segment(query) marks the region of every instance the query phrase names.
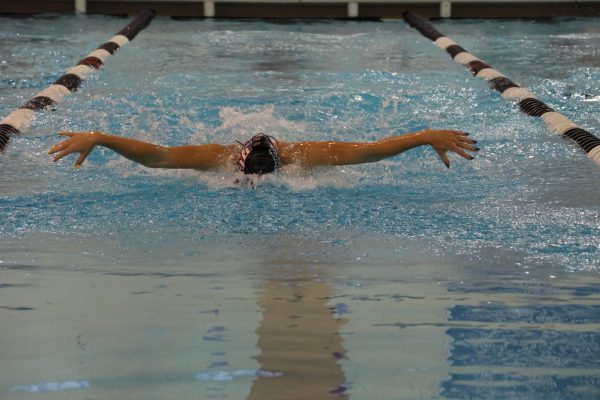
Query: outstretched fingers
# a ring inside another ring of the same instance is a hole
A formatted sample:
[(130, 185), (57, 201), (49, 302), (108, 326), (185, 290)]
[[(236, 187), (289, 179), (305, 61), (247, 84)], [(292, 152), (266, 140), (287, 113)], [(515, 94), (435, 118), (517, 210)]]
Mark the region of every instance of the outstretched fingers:
[(69, 146), (72, 141), (70, 139), (74, 137), (76, 134), (76, 132), (70, 132), (62, 131), (57, 133), (59, 134), (57, 135), (68, 137), (68, 138), (57, 144), (53, 146), (49, 149), (48, 154), (52, 154), (57, 152), (63, 150)]
[(464, 158), (469, 160), (473, 160), (475, 158), (469, 154), (461, 148), (457, 146), (453, 149), (452, 150), (457, 154)]
[(54, 163), (55, 162), (72, 153), (72, 151), (70, 151), (67, 149), (59, 151), (58, 152), (53, 158)]
[(83, 163), (90, 153), (95, 144), (93, 141), (93, 136), (95, 132), (59, 132), (58, 134), (67, 138), (61, 142), (53, 146), (48, 150), (48, 154), (54, 154), (53, 161), (55, 162), (72, 153), (80, 153), (79, 157), (74, 165), (77, 168)]
[(53, 146), (48, 150), (48, 154), (53, 154), (65, 149), (69, 144), (67, 139), (64, 141), (59, 143)]
[(468, 152), (474, 152), (479, 151), (479, 148), (474, 145), (478, 142), (470, 138), (468, 133), (462, 131), (446, 130), (444, 131), (438, 131), (438, 134), (434, 136), (434, 140), (431, 144), (434, 148), (440, 158), (449, 169), (450, 165), (450, 160), (447, 153), (450, 152), (454, 153), (468, 160), (472, 160), (475, 158)]
[(448, 168), (450, 168), (450, 161), (445, 150), (436, 149), (437, 154), (446, 166)]
[(81, 164), (83, 163), (90, 153), (90, 151), (83, 151), (85, 152), (81, 152), (78, 158), (75, 163), (75, 168), (80, 168)]
[(478, 142), (470, 138), (467, 133), (462, 132), (456, 136), (455, 145), (451, 150), (466, 159), (472, 160), (474, 157), (466, 152), (467, 151), (475, 152), (481, 150), (474, 145)]
[(472, 151), (478, 151), (479, 149), (475, 146), (474, 146), (477, 142), (477, 141), (470, 138), (467, 133), (463, 133), (462, 135), (457, 135), (457, 141), (460, 145), (460, 146)]

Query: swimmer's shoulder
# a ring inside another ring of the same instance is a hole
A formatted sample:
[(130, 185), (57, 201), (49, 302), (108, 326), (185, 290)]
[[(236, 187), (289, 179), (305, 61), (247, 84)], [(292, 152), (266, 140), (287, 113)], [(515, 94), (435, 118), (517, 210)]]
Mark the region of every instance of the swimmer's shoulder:
[(298, 144), (302, 142), (293, 142), (277, 141), (277, 152), (279, 157), (282, 164), (283, 165), (298, 163), (300, 153), (302, 152), (301, 148)]

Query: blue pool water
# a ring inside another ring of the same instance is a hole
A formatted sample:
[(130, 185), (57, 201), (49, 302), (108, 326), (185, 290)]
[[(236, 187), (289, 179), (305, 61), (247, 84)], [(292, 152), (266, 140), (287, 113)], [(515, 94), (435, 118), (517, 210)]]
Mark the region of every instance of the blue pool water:
[[(402, 21), (344, 22), (175, 21), (159, 18), (54, 110), (37, 114), (29, 134), (14, 138), (0, 159), (0, 313), (4, 326), (0, 333), (0, 398), (161, 398), (538, 399), (597, 399), (600, 395), (600, 188), (600, 169), (575, 145), (549, 132), (541, 120), (524, 115)], [(473, 162), (454, 157), (449, 171), (429, 148), (419, 148), (380, 163), (304, 172), (293, 168), (258, 179), (256, 189), (235, 183), (236, 171), (203, 173), (144, 169), (105, 150), (96, 150), (79, 171), (73, 168), (74, 158), (52, 164), (46, 150), (58, 141), (56, 131), (95, 129), (166, 144), (242, 141), (261, 130), (283, 140), (369, 140), (430, 127), (470, 131), (482, 149)], [(436, 22), (436, 28), (590, 131), (599, 134), (600, 31), (597, 18), (531, 21), (471, 20)], [(127, 20), (104, 17), (51, 17), (34, 19), (0, 19), (0, 115), (5, 116), (53, 82), (64, 71), (120, 29)]]

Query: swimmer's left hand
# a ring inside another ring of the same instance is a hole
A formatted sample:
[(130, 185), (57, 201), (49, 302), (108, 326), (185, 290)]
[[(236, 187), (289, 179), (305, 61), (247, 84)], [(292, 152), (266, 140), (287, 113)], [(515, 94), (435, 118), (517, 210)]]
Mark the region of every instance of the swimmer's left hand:
[(56, 154), (52, 160), (55, 162), (72, 153), (78, 153), (80, 154), (75, 163), (75, 167), (78, 169), (88, 156), (96, 144), (101, 133), (94, 131), (89, 131), (85, 132), (59, 132), (59, 135), (68, 137), (69, 138), (53, 146), (49, 149), (48, 154)]

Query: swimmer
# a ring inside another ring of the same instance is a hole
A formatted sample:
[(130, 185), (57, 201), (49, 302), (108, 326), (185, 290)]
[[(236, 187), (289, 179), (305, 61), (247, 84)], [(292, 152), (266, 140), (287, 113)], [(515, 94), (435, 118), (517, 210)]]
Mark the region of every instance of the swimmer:
[(468, 153), (480, 150), (475, 145), (476, 141), (470, 138), (466, 132), (451, 130), (431, 130), (427, 129), (407, 134), (397, 135), (371, 142), (308, 141), (298, 142), (283, 142), (264, 134), (257, 134), (245, 143), (188, 145), (167, 147), (138, 140), (95, 131), (77, 132), (59, 132), (67, 139), (51, 147), (47, 153), (54, 154), (53, 162), (73, 153), (80, 153), (74, 167), (79, 168), (96, 145), (109, 149), (130, 160), (150, 168), (171, 168), (204, 170), (216, 170), (236, 167), (246, 174), (264, 174), (273, 172), (287, 165), (298, 165), (308, 169), (320, 166), (335, 166), (376, 162), (399, 154), (410, 149), (426, 145), (432, 146), (446, 167), (451, 167), (447, 152), (452, 152), (471, 161), (474, 157)]

